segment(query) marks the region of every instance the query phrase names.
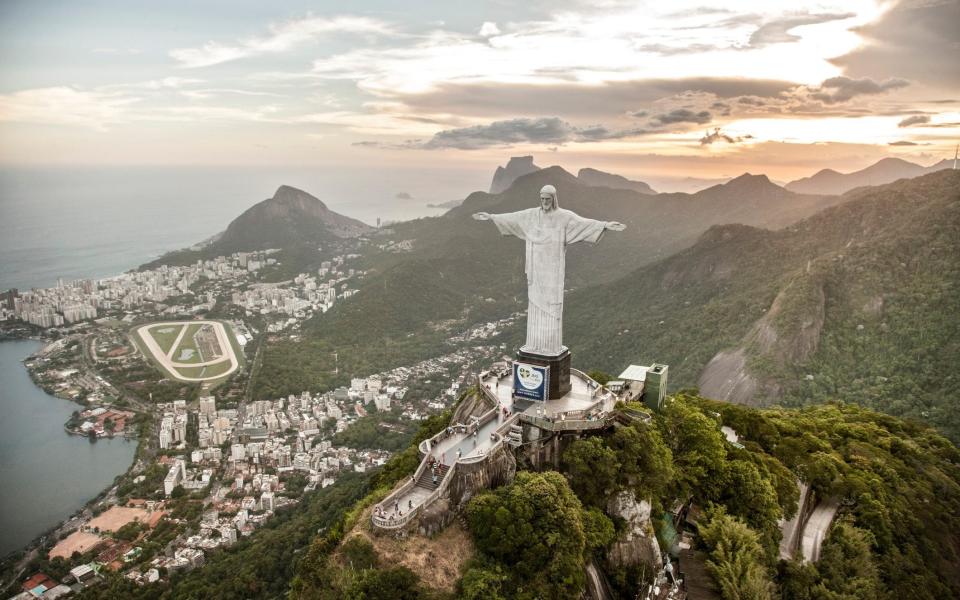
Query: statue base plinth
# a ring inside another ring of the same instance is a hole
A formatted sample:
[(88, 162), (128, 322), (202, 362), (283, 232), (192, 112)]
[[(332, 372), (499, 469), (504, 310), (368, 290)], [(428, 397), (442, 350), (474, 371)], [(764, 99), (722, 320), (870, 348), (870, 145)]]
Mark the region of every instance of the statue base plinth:
[(517, 361), (549, 368), (549, 400), (555, 400), (561, 398), (571, 391), (570, 373), (571, 355), (569, 350), (565, 348), (559, 355), (549, 356), (524, 351), (521, 347), (517, 354)]

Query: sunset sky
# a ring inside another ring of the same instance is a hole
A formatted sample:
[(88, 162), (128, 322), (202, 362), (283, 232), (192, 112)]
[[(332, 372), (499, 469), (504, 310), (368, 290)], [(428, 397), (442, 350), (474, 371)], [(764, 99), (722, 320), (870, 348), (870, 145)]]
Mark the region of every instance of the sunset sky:
[(572, 171), (588, 165), (636, 178), (732, 176), (748, 171), (787, 181), (826, 167), (849, 172), (891, 155), (926, 164), (952, 156), (960, 134), (960, 3), (956, 0), (797, 2), (689, 2), (549, 1), (327, 2), (141, 1), (45, 2), (8, 0), (0, 4), (0, 164), (8, 166), (215, 165), (289, 165), (355, 169), (383, 165), (395, 169), (450, 168), (488, 174), (511, 155), (534, 154), (539, 165), (559, 164)]

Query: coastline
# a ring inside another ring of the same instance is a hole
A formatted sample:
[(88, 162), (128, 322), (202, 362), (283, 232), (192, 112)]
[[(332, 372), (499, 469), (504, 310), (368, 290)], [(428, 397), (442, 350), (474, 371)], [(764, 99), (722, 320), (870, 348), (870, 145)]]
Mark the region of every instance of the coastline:
[[(128, 464), (103, 487), (97, 490), (95, 494), (83, 500), (81, 504), (53, 525), (43, 530), (24, 544), (7, 552), (0, 556), (0, 569), (18, 578), (22, 569), (34, 557), (36, 552), (50, 537), (60, 534), (70, 523), (107, 497), (110, 491), (133, 472), (140, 460), (145, 437), (140, 427), (132, 427), (122, 433), (91, 439), (91, 445), (102, 440), (129, 443), (136, 441), (137, 445)], [(32, 385), (41, 392), (60, 401), (67, 401), (81, 407), (86, 407), (82, 400), (67, 396), (38, 381), (34, 371), (25, 364), (40, 351), (57, 340), (53, 337), (38, 335), (35, 331), (25, 334), (21, 331), (4, 328), (0, 333), (0, 343), (33, 341), (44, 345), (41, 348), (20, 360), (20, 367), (25, 369)], [(69, 428), (70, 418), (62, 424), (62, 431), (72, 437), (88, 437), (87, 435)], [(0, 588), (5, 587), (10, 581), (0, 581)]]
[[(88, 407), (78, 398), (67, 396), (55, 388), (38, 379), (34, 370), (29, 367), (27, 362), (37, 358), (38, 353), (47, 348), (50, 344), (55, 343), (57, 339), (34, 334), (26, 336), (6, 335), (0, 335), (0, 343), (7, 341), (34, 341), (44, 344), (43, 348), (23, 359), (21, 363), (35, 386), (49, 395), (59, 399), (73, 403), (84, 408)], [(119, 437), (129, 439), (139, 438), (139, 434), (135, 434), (130, 430), (124, 430), (121, 434), (112, 433), (108, 435), (98, 436), (94, 439), (113, 439)], [(81, 437), (89, 437), (86, 433), (74, 428), (69, 427), (70, 420), (66, 420), (63, 425), (64, 431), (69, 434)], [(138, 414), (142, 412), (132, 407), (129, 411)]]

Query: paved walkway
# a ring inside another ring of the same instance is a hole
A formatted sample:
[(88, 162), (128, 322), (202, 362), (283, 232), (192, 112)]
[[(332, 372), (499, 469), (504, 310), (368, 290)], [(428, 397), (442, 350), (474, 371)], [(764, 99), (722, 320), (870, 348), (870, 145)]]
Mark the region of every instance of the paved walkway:
[(797, 480), (797, 484), (799, 492), (798, 508), (796, 513), (789, 521), (785, 521), (781, 526), (782, 530), (782, 538), (779, 550), (780, 558), (788, 561), (792, 560), (798, 545), (798, 539), (801, 535), (800, 520), (803, 515), (809, 490), (809, 485)]
[[(481, 426), (474, 436), (473, 431), (474, 421), (460, 425), (451, 425), (451, 434), (435, 444), (423, 461), (429, 461), (431, 456), (443, 465), (454, 465), (458, 459), (466, 459), (488, 454), (495, 441), (490, 435), (513, 417), (514, 403), (512, 396), (512, 374), (501, 378), (490, 372), (480, 382), (501, 402), (497, 409), (497, 416)], [(599, 398), (586, 380), (572, 373), (571, 378), (572, 391), (559, 400), (552, 400), (545, 403), (533, 403), (523, 413), (537, 417), (539, 408), (544, 411), (540, 416), (559, 419), (561, 414), (571, 411), (582, 411), (594, 404)], [(398, 510), (405, 515), (419, 507), (429, 496), (431, 491), (415, 485), (400, 497), (381, 507), (387, 517), (399, 517)], [(604, 411), (612, 410), (615, 398), (609, 391), (603, 406)], [(423, 477), (431, 477), (430, 470), (425, 470)]]
[(801, 541), (801, 548), (805, 562), (818, 562), (820, 555), (820, 549), (839, 507), (839, 503), (836, 498), (821, 501), (813, 510), (804, 528)]

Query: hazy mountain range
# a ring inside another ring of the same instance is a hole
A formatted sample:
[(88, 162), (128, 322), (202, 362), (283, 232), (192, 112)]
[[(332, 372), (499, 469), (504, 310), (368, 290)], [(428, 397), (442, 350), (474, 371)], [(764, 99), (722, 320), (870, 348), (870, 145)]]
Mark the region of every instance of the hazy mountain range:
[(960, 389), (954, 362), (960, 353), (960, 325), (955, 317), (960, 306), (960, 173), (950, 170), (846, 194), (843, 202), (787, 227), (774, 231), (741, 225), (718, 225), (707, 230), (693, 246), (657, 263), (635, 270), (605, 285), (582, 289), (567, 295), (565, 340), (588, 364), (615, 371), (628, 356), (643, 364), (655, 360), (670, 364), (675, 387), (698, 386), (705, 396), (755, 405), (840, 400), (934, 423), (955, 440), (960, 439), (956, 404)]
[[(694, 193), (653, 194), (583, 183), (599, 172), (577, 177), (556, 166), (519, 175), (502, 194), (476, 192), (441, 217), (396, 223), (388, 236), (413, 241), (413, 250), (399, 254), (366, 248), (361, 265), (367, 272), (358, 295), (305, 325), (306, 339), (266, 348), (263, 373), (270, 373), (271, 364), (290, 370), (289, 357), (310, 348), (336, 348), (344, 371), (379, 370), (442, 352), (449, 337), (473, 324), (524, 310), (523, 242), (499, 236), (493, 226), (472, 220), (474, 211), (509, 212), (535, 206), (539, 189), (547, 182), (557, 187), (560, 205), (588, 217), (624, 222), (628, 230), (605, 235), (598, 245), (574, 245), (568, 250), (566, 338), (580, 367), (617, 371), (626, 361), (670, 363), (674, 387), (699, 385), (707, 396), (751, 403), (820, 401), (837, 397), (932, 421), (956, 438), (960, 431), (950, 406), (958, 393), (948, 363), (957, 354), (956, 287), (958, 175), (951, 171), (835, 195), (800, 194), (776, 185), (765, 176), (748, 174)], [(286, 248), (283, 261), (302, 266), (321, 257), (311, 245), (374, 232), (370, 227), (328, 210), (316, 197), (282, 186), (276, 195), (240, 215), (203, 253), (274, 247)], [(291, 393), (306, 383), (320, 387), (332, 383), (309, 375), (306, 360), (301, 374), (287, 373)], [(505, 337), (513, 345), (523, 336), (521, 323)]]
[(644, 194), (655, 194), (656, 192), (645, 182), (630, 180), (622, 176), (590, 168), (582, 168), (578, 173), (577, 178), (586, 185), (602, 187), (608, 187), (616, 189), (629, 189)]
[[(953, 167), (953, 160), (944, 159), (930, 166), (924, 166), (897, 158), (885, 158), (863, 169), (849, 173), (841, 173), (831, 169), (824, 169), (812, 175), (786, 183), (783, 187), (797, 193), (821, 195), (839, 195), (858, 187), (886, 184), (904, 178), (910, 178)], [(589, 185), (632, 190), (647, 194), (656, 193), (648, 183), (629, 179), (625, 177), (591, 168), (581, 168), (577, 176), (582, 183)], [(502, 193), (511, 186), (516, 179), (541, 169), (533, 163), (534, 156), (511, 157), (506, 166), (496, 168), (489, 194)], [(685, 188), (701, 189), (729, 181), (729, 179), (712, 180), (689, 177), (683, 180), (673, 181), (673, 188), (679, 183)]]
[(793, 192), (816, 194), (842, 194), (857, 187), (882, 185), (904, 178), (910, 178), (953, 167), (953, 162), (946, 159), (927, 167), (896, 158), (885, 158), (870, 166), (854, 172), (844, 174), (831, 169), (824, 169), (809, 177), (803, 178), (787, 183), (785, 187)]

